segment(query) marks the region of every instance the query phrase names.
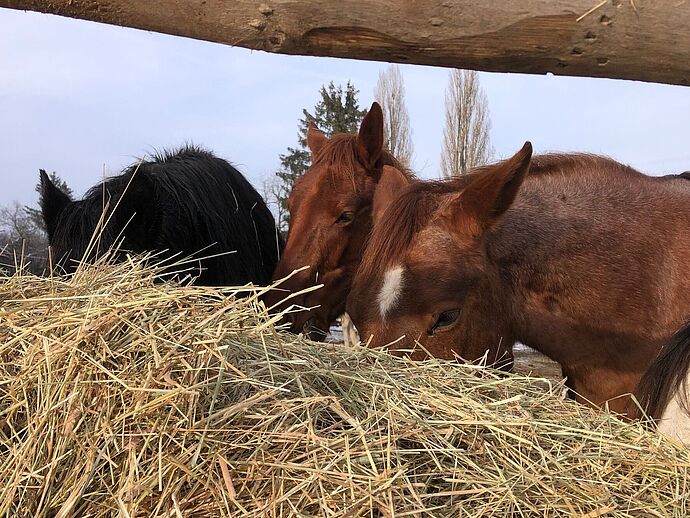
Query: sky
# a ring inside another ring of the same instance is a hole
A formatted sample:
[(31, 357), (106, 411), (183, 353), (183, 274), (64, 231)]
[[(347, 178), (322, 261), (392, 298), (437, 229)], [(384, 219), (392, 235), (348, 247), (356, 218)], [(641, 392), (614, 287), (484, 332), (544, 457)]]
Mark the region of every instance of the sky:
[[(0, 8), (0, 206), (16, 200), (29, 205), (37, 203), (36, 185), (39, 167), (58, 173), (79, 197), (106, 174), (115, 174), (147, 153), (191, 141), (232, 162), (257, 188), (279, 168), (279, 155), (297, 142), (297, 126), (303, 108), (313, 109), (321, 84), (352, 82), (359, 91), (360, 107), (370, 107), (379, 72), (389, 64), (329, 58), (285, 56), (67, 18)], [(480, 73), (481, 84), (488, 98), (496, 158), (510, 156), (529, 139), (537, 151), (583, 151), (608, 155), (652, 175), (690, 170), (690, 88), (617, 80), (512, 74)], [(444, 98), (449, 69), (401, 64), (414, 147), (413, 168), (422, 178), (438, 178), (444, 121)]]

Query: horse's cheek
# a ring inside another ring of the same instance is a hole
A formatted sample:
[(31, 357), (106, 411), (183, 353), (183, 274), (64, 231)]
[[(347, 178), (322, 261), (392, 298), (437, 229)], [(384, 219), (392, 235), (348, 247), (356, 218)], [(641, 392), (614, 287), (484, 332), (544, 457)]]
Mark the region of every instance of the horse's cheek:
[(303, 224), (299, 224), (291, 226), (291, 231), (283, 253), (283, 256), (274, 274), (274, 279), (284, 277), (296, 269), (301, 268), (306, 266), (310, 267), (311, 272), (304, 272), (298, 276), (305, 280), (309, 278), (318, 268), (320, 261), (321, 247), (313, 245), (320, 242), (319, 235), (322, 232), (315, 226), (310, 227)]
[(350, 237), (343, 229), (335, 227), (329, 232), (326, 239), (322, 239), (321, 254), (323, 259), (322, 262), (326, 270), (334, 270), (341, 266), (345, 257), (348, 248)]

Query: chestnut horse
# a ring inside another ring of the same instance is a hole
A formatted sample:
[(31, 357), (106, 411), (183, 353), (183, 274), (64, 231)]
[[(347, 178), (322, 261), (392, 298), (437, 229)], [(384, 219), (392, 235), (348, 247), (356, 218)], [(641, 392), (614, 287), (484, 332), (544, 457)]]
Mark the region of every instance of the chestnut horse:
[[(273, 276), (274, 280), (282, 279), (298, 268), (309, 267), (296, 273), (267, 295), (266, 302), (270, 308), (291, 293), (293, 295), (281, 307), (293, 304), (309, 309), (288, 315), (293, 333), (305, 331), (312, 338), (323, 338), (334, 320), (343, 313), (353, 274), (359, 263), (364, 244), (371, 230), (374, 191), (381, 190), (391, 193), (399, 185), (406, 184), (412, 176), (395, 158), (383, 149), (383, 114), (379, 105), (374, 102), (363, 120), (358, 134), (336, 134), (329, 139), (313, 125), (308, 128), (307, 140), (312, 156), (312, 165), (295, 183), (288, 199), (290, 225), (286, 246)], [(302, 290), (323, 283), (323, 288), (295, 296)]]
[(415, 182), (384, 203), (388, 207), (375, 223), (347, 303), (347, 309), (363, 341), (415, 358), (434, 357), (474, 361), (487, 355), (489, 360), (510, 368), (514, 343), (518, 340), (560, 363), (572, 398), (601, 405), (608, 401), (611, 409), (625, 414), (629, 398), (617, 396), (632, 393), (661, 347), (690, 314), (690, 182), (683, 178), (652, 178), (607, 158), (583, 154), (532, 156), (529, 141), (515, 156), (498, 164), (482, 167), (449, 181)]

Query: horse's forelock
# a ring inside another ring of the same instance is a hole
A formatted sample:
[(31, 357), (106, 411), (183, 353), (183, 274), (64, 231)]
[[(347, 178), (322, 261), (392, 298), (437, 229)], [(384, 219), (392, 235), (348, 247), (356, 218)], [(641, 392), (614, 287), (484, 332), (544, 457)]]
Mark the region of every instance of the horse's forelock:
[[(328, 165), (333, 179), (344, 179), (356, 185), (355, 173), (364, 165), (359, 161), (358, 154), (358, 135), (345, 133), (341, 133), (333, 136), (326, 142), (313, 161), (312, 166), (316, 167), (323, 164)], [(385, 150), (376, 165), (376, 169), (380, 170), (385, 165), (389, 165), (394, 167), (401, 171), (409, 180), (414, 179), (414, 174), (391, 154)]]
[(368, 284), (399, 261), (409, 247), (415, 234), (420, 230), (436, 208), (436, 204), (428, 191), (429, 183), (412, 183), (400, 194), (395, 203), (387, 208), (375, 226), (367, 242), (357, 277), (362, 284)]
[(357, 136), (348, 134), (336, 134), (327, 141), (319, 152), (313, 159), (312, 167), (317, 167), (321, 165), (325, 165), (329, 167), (332, 177), (346, 179), (350, 181), (354, 181), (354, 174), (357, 168), (362, 166), (358, 162), (356, 143), (357, 145)]

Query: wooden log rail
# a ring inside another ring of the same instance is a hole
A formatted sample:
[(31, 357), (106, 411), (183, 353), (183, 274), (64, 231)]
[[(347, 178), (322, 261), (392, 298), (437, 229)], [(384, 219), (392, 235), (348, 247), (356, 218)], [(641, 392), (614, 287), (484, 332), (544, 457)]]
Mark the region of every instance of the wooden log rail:
[(153, 31), (283, 54), (339, 57), (464, 68), (488, 71), (617, 78), (690, 86), (690, 0), (505, 0), (488, 2), (481, 0), (94, 0), (0, 0), (0, 7), (36, 11)]

